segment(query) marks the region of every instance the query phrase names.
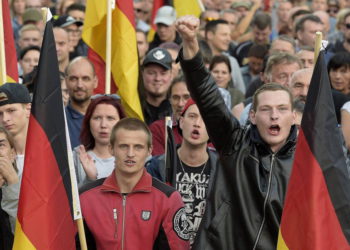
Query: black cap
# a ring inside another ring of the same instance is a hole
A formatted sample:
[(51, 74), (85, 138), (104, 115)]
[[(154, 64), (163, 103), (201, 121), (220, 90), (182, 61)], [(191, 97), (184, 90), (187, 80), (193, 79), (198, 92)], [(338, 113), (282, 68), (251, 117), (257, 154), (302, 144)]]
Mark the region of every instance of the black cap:
[(76, 24), (79, 27), (83, 25), (83, 22), (79, 21), (68, 15), (63, 15), (58, 18), (58, 19), (54, 21), (54, 25), (55, 27), (59, 27), (63, 28), (72, 24)]
[(165, 49), (157, 47), (148, 52), (144, 60), (143, 65), (144, 66), (148, 65), (149, 64), (156, 64), (160, 65), (168, 70), (172, 68), (172, 58), (169, 52)]
[(31, 102), (31, 98), (28, 90), (24, 85), (17, 83), (6, 83), (0, 86), (0, 106), (7, 105), (5, 104), (24, 103), (29, 103)]

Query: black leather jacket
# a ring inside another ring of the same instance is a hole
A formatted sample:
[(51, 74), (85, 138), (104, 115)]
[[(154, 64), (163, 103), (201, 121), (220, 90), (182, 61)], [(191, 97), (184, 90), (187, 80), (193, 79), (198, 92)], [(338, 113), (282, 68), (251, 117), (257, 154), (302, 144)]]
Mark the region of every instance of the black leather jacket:
[(219, 153), (222, 166), (217, 169), (216, 176), (209, 196), (205, 214), (202, 222), (200, 231), (196, 239), (193, 249), (237, 249), (241, 250), (252, 249), (262, 249), (267, 250), (276, 249), (279, 227), (286, 190), (291, 171), (296, 141), (296, 126), (291, 127), (291, 132), (284, 146), (278, 152), (273, 153), (270, 148), (261, 138), (255, 126), (241, 127), (238, 121), (234, 118), (226, 107), (213, 79), (205, 68), (200, 52), (192, 60), (183, 60), (181, 53), (179, 57), (191, 95), (196, 102), (206, 125), (210, 138)]

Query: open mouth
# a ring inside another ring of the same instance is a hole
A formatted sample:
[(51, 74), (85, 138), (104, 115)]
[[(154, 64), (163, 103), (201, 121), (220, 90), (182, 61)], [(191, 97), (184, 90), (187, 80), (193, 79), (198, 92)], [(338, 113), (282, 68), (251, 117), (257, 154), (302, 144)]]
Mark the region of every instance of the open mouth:
[(192, 131), (191, 136), (192, 138), (197, 139), (198, 139), (200, 135), (199, 131), (195, 129), (195, 130)]
[(280, 131), (280, 126), (278, 125), (272, 125), (269, 127), (269, 131), (271, 135), (278, 135)]

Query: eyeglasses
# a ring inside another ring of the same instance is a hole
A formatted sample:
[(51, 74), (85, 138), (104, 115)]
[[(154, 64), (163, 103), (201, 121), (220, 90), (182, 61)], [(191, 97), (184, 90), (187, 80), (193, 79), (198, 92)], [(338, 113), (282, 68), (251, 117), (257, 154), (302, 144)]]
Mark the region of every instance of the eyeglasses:
[(108, 97), (112, 98), (116, 100), (119, 100), (120, 102), (121, 99), (119, 95), (115, 94), (98, 94), (91, 96), (92, 101), (93, 100), (101, 97)]
[(350, 29), (350, 23), (346, 23), (348, 24), (345, 24), (345, 27), (348, 29)]

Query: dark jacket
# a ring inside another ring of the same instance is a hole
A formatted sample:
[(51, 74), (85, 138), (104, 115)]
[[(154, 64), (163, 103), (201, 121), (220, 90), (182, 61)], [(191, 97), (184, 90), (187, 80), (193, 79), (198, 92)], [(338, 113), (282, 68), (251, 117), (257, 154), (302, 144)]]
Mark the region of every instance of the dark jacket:
[(296, 126), (292, 127), (291, 132), (284, 146), (278, 152), (273, 153), (270, 148), (261, 138), (255, 126), (249, 126), (242, 128), (239, 123), (231, 114), (224, 103), (213, 79), (205, 68), (200, 53), (190, 60), (183, 60), (180, 53), (180, 60), (191, 95), (196, 102), (207, 128), (211, 140), (219, 154), (222, 166), (217, 169), (213, 186), (209, 194), (206, 210), (199, 233), (192, 249), (276, 249), (279, 227), (286, 190), (291, 171), (296, 141)]

